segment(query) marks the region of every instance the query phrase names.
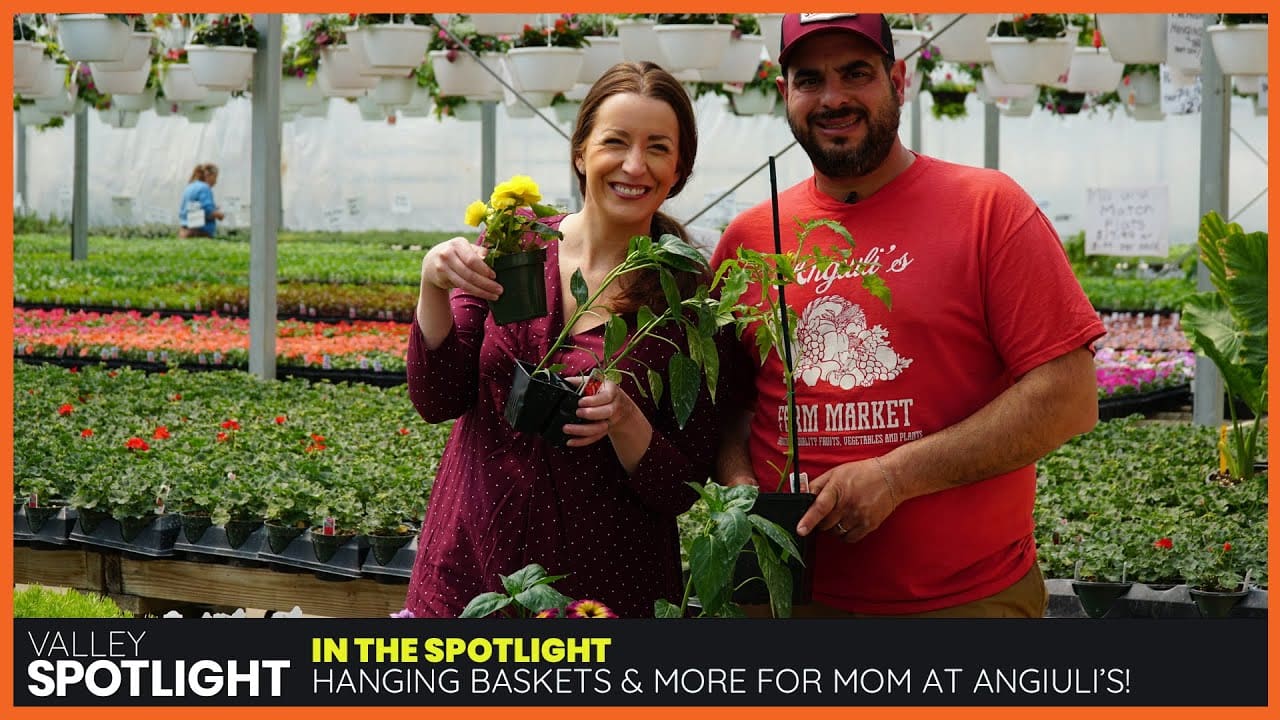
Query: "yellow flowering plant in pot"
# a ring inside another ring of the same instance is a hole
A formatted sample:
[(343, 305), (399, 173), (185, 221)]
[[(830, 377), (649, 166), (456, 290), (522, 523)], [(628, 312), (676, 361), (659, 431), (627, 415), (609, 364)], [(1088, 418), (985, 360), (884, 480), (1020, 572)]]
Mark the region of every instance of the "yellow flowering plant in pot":
[(562, 237), (559, 231), (541, 222), (542, 218), (562, 213), (559, 209), (542, 204), (538, 185), (528, 176), (516, 175), (495, 187), (488, 203), (476, 199), (465, 211), (465, 222), (472, 227), (485, 226), (479, 241), (488, 250), (485, 259), (497, 275), (496, 281), (503, 286), (503, 292), (498, 299), (489, 303), (494, 322), (500, 325), (545, 316), (547, 312), (544, 269), (547, 243)]

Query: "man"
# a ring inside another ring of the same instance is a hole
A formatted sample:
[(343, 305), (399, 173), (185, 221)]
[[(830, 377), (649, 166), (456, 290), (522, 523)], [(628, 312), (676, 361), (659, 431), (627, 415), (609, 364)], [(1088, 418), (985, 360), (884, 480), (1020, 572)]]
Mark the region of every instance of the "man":
[[(1042, 616), (1048, 601), (1034, 545), (1035, 461), (1068, 439), (1091, 429), (1098, 420), (1092, 342), (1105, 331), (1071, 271), (1055, 230), (1026, 193), (1000, 172), (955, 165), (912, 152), (898, 140), (899, 109), (904, 100), (904, 63), (894, 59), (890, 27), (879, 14), (787, 14), (783, 20), (779, 86), (793, 133), (812, 161), (813, 175), (779, 196), (784, 250), (795, 249), (795, 220), (836, 219), (853, 233), (856, 258), (871, 262), (892, 293), (892, 309), (862, 290), (859, 278), (798, 271), (801, 282), (786, 289), (787, 302), (799, 313), (796, 376), (801, 466), (818, 498), (796, 527), (801, 535), (818, 532), (813, 605), (796, 608), (796, 615), (826, 616), (865, 615), (981, 617)], [(756, 371), (754, 400), (719, 452), (717, 476), (725, 484), (755, 483), (772, 492), (784, 459), (788, 417), (780, 360), (774, 354)], [(716, 266), (743, 246), (773, 252), (771, 209), (767, 201), (740, 215), (727, 229), (712, 260)], [(744, 353), (756, 352), (749, 332), (741, 340)], [(805, 247), (824, 242), (815, 232)]]

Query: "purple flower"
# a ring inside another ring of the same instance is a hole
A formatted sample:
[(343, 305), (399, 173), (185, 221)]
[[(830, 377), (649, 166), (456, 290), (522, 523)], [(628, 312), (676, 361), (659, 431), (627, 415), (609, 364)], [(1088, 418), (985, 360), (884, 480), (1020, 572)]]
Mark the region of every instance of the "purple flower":
[(416, 617), (413, 612), (406, 608), (405, 608), (397, 612), (391, 614), (388, 616), (392, 618), (403, 619), (410, 619)]

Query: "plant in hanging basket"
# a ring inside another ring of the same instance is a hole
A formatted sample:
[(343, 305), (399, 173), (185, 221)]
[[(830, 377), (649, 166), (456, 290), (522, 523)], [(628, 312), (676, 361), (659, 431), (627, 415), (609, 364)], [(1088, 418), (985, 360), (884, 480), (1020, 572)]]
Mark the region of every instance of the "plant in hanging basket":
[(967, 117), (966, 101), (968, 94), (974, 91), (976, 86), (971, 82), (960, 81), (953, 78), (952, 74), (947, 73), (943, 81), (930, 83), (929, 90), (933, 100), (931, 111), (932, 116), (936, 119), (950, 118), (955, 119)]
[(439, 27), (428, 46), (428, 51), (447, 51), (446, 57), (450, 63), (454, 61), (464, 46), (477, 55), (484, 53), (505, 53), (511, 46), (511, 37), (507, 35), (491, 35), (478, 33), (473, 25), (465, 15), (458, 15), (445, 27)]
[(191, 44), (209, 46), (224, 46), (258, 48), (258, 34), (248, 14), (236, 14), (225, 14), (197, 25), (192, 33)]
[(1222, 456), (1227, 471), (1233, 478), (1248, 480), (1254, 477), (1254, 466), (1259, 450), (1258, 440), (1262, 422), (1245, 423), (1239, 417), (1235, 404), (1243, 403), (1255, 417), (1262, 417), (1268, 406), (1268, 234), (1264, 232), (1245, 233), (1239, 224), (1225, 222), (1212, 210), (1201, 219), (1198, 241), (1199, 257), (1206, 267), (1215, 290), (1196, 294), (1187, 299), (1181, 317), (1182, 327), (1194, 350), (1210, 358), (1221, 374), (1228, 395), (1231, 426)]
[(606, 36), (617, 35), (614, 15), (595, 13), (582, 13), (580, 14), (570, 14), (573, 22), (577, 23), (581, 32), (586, 36)]
[(656, 15), (657, 24), (664, 25), (711, 24), (728, 24), (733, 25), (733, 15), (724, 13), (720, 14), (693, 13), (685, 14), (660, 14)]
[(1229, 26), (1260, 24), (1268, 24), (1268, 15), (1264, 13), (1262, 14), (1222, 14), (1220, 20), (1221, 24)]
[(544, 224), (541, 219), (563, 212), (542, 203), (538, 185), (528, 176), (517, 175), (498, 185), (494, 190), (488, 203), (477, 199), (466, 209), (464, 221), (470, 226), (485, 226), (478, 243), (487, 249), (485, 261), (497, 274), (496, 281), (504, 287), (498, 299), (489, 303), (495, 324), (504, 324), (545, 316), (547, 312), (544, 269), (546, 244), (563, 236), (559, 231)]
[(350, 22), (360, 27), (383, 24), (409, 24), (422, 26), (435, 25), (432, 15), (428, 13), (411, 13), (409, 14), (353, 14), (349, 15)]
[(534, 47), (582, 48), (590, 44), (586, 39), (587, 33), (586, 29), (574, 19), (573, 15), (566, 13), (556, 18), (551, 26), (537, 27), (526, 24), (520, 34), (512, 39), (511, 48)]
[(1072, 92), (1061, 89), (1041, 86), (1039, 100), (1041, 106), (1050, 113), (1058, 115), (1078, 115), (1085, 106), (1087, 98), (1086, 93)]
[(1066, 24), (1064, 18), (1061, 14), (1029, 14), (1025, 13), (1017, 15), (1013, 20), (1002, 20), (996, 24), (996, 37), (1020, 37), (1032, 42), (1040, 38), (1058, 38), (1066, 36)]

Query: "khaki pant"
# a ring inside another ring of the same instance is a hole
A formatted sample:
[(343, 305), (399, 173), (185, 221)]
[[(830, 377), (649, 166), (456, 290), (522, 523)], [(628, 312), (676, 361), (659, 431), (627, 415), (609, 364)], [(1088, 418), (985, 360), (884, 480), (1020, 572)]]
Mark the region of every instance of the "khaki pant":
[[(1048, 604), (1048, 595), (1042, 573), (1037, 563), (1033, 563), (1031, 569), (1018, 581), (1008, 588), (990, 596), (952, 607), (918, 613), (885, 616), (850, 612), (817, 602), (793, 608), (792, 617), (799, 618), (901, 617), (906, 618), (1037, 618), (1044, 617)], [(767, 604), (742, 606), (748, 617), (767, 618), (772, 616)]]

